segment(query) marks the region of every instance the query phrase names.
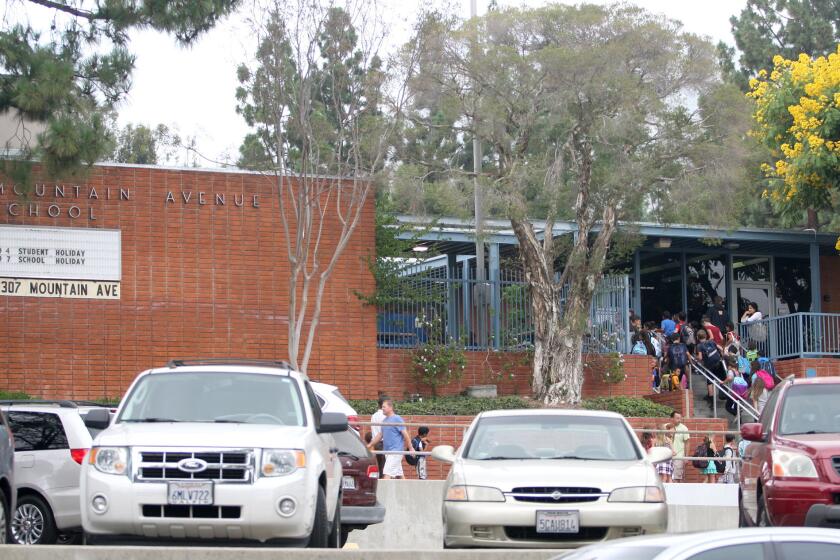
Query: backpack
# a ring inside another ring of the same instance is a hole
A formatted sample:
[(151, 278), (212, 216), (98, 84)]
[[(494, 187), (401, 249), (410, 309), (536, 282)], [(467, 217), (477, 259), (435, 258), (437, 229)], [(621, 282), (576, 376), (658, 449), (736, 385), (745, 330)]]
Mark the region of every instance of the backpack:
[[(405, 455), (405, 459), (407, 463), (412, 466), (416, 466), (419, 461), (419, 456)], [(421, 451), (421, 445), (419, 437), (415, 437), (411, 441), (412, 450), (413, 449), (416, 451)]]
[(671, 368), (680, 368), (685, 367), (688, 361), (688, 355), (686, 346), (682, 343), (675, 343), (670, 346), (668, 354), (669, 361)]
[(647, 350), (643, 342), (639, 339), (634, 345), (631, 351), (631, 354), (638, 355), (647, 355)]
[[(719, 461), (715, 460), (714, 463), (716, 469), (719, 474), (724, 472), (726, 467), (726, 461)], [(716, 451), (714, 457), (725, 457), (725, 452)]]
[[(693, 455), (696, 457), (703, 457), (707, 456), (707, 449), (706, 445), (702, 443), (696, 447)], [(691, 461), (694, 467), (702, 470), (706, 468), (708, 464), (708, 460), (700, 460), (696, 459)]]
[(721, 362), (722, 358), (716, 344), (712, 341), (707, 340), (700, 346), (700, 350), (703, 354), (703, 365), (708, 369), (712, 369), (718, 366)]
[(660, 341), (657, 336), (652, 334), (650, 338), (650, 342), (654, 349), (655, 355), (658, 359), (662, 357), (662, 345)]
[(775, 387), (775, 382), (772, 376), (766, 371), (762, 369), (757, 371), (756, 374), (757, 377), (761, 378), (765, 385), (766, 391), (770, 391)]
[(743, 374), (747, 374), (751, 372), (750, 360), (744, 356), (738, 355), (738, 371)]
[(686, 323), (682, 327), (679, 332), (680, 336), (680, 341), (687, 345), (692, 345), (696, 343), (695, 338), (695, 334), (693, 329), (690, 325)]

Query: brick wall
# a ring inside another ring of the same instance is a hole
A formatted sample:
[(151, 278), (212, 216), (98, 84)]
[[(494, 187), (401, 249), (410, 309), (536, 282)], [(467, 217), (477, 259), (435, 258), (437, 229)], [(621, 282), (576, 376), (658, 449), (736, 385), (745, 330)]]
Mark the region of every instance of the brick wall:
[(814, 369), (816, 373), (817, 377), (840, 376), (840, 358), (836, 357), (825, 357), (823, 358), (798, 358), (781, 360), (777, 360), (774, 364), (777, 374), (783, 378), (792, 374), (798, 377), (805, 377), (808, 369)]
[[(487, 351), (483, 352), (466, 352), (467, 366), (461, 379), (437, 390), (439, 395), (457, 395), (471, 385), (482, 384), (496, 384), (499, 395), (530, 395), (531, 366), (526, 354)], [(583, 357), (585, 365), (583, 391), (583, 398), (590, 398), (600, 396), (646, 396), (651, 394), (651, 368), (654, 360), (646, 356), (624, 355), (624, 367), (627, 377), (623, 382), (615, 384), (605, 383), (600, 375), (603, 368), (604, 357), (599, 355), (588, 355)], [(417, 383), (412, 376), (411, 351), (406, 349), (378, 349), (379, 369), (379, 391), (399, 399), (410, 393), (430, 394), (430, 389)]]
[(840, 255), (820, 256), (821, 296), (821, 310), (825, 313), (840, 313), (840, 282), (837, 281), (840, 276)]
[[(457, 424), (452, 427), (438, 427), (430, 426), (430, 442), (432, 446), (443, 445), (450, 445), (456, 448), (461, 445), (464, 432), (473, 420), (473, 416), (429, 416), (407, 415), (402, 418), (409, 424), (416, 423), (424, 425), (445, 424)], [(688, 419), (683, 421), (690, 431), (695, 430), (723, 431), (727, 429), (727, 422), (722, 419)], [(627, 418), (633, 428), (644, 429), (656, 429), (666, 423), (671, 422), (671, 418)], [(431, 459), (427, 462), (429, 479), (436, 480), (446, 479), (449, 469), (449, 465)], [(686, 468), (686, 482), (698, 482), (702, 480), (699, 470), (688, 464)], [(704, 433), (693, 434), (687, 446), (687, 453), (691, 453), (702, 441)], [(416, 479), (416, 469), (404, 462), (403, 468), (407, 478)], [(410, 437), (416, 435), (418, 426), (408, 426)], [(714, 436), (720, 448), (723, 443), (723, 436)], [(369, 417), (359, 417), (363, 421), (369, 421)], [(370, 427), (364, 427), (362, 431), (367, 431)]]
[[(16, 195), (7, 179), (0, 195), (0, 224), (119, 229), (122, 236), (122, 272), (120, 300), (67, 299), (0, 296), (2, 352), (0, 356), (0, 389), (23, 390), (41, 397), (91, 398), (120, 396), (138, 372), (177, 357), (242, 357), (286, 359), (289, 305), (288, 266), (275, 184), (258, 174), (120, 166), (94, 166), (86, 179), (65, 184), (65, 197), (56, 196), (53, 183), (34, 191), (27, 200)], [(322, 315), (309, 372), (314, 379), (339, 384), (349, 398), (375, 395), (377, 372), (375, 309), (362, 305), (353, 291), (373, 291), (373, 281), (363, 260), (374, 247), (373, 202), (371, 198), (355, 234), (327, 284)], [(322, 250), (328, 253), (337, 241), (337, 227), (326, 224)], [(131, 191), (128, 200), (120, 200), (119, 189)], [(215, 194), (226, 195), (226, 204), (216, 204)], [(80, 185), (78, 196), (73, 185)]]
[(688, 419), (693, 413), (693, 398), (691, 390), (681, 390), (665, 391), (658, 394), (652, 394), (644, 397), (662, 405), (667, 406), (680, 413)]

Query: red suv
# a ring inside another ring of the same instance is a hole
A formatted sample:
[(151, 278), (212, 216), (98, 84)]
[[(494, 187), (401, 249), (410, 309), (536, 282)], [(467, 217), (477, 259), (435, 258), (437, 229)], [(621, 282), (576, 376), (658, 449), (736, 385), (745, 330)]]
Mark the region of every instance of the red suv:
[(814, 512), (835, 520), (840, 512), (840, 377), (833, 378), (789, 379), (779, 384), (769, 397), (758, 423), (744, 424), (741, 428), (742, 438), (750, 442), (745, 449), (740, 477), (740, 509), (743, 523), (747, 525), (774, 526), (803, 526), (810, 508), (818, 503), (807, 523), (814, 524)]
[(354, 430), (333, 434), (343, 470), (342, 485), (342, 520), (341, 546), (346, 542), (349, 532), (355, 529), (364, 529), (369, 525), (380, 523), (384, 520), (385, 508), (377, 500), (376, 494), (379, 475), (376, 458), (368, 450)]

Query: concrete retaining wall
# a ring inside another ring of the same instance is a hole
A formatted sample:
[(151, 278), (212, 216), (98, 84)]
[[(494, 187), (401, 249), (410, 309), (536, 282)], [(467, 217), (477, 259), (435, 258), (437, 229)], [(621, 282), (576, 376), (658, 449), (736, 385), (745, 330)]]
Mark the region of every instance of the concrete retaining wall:
[(394, 560), (410, 554), (412, 560), (437, 560), (442, 558), (446, 560), (547, 560), (555, 557), (562, 551), (554, 550), (435, 550), (431, 551), (411, 550), (314, 550), (262, 548), (190, 548), (168, 547), (91, 547), (69, 546), (30, 546), (0, 545), (0, 557), (4, 560), (187, 560), (198, 558), (205, 560), (288, 560)]
[[(370, 527), (363, 531), (352, 531), (347, 542), (358, 544), (360, 549), (400, 549), (421, 550), (441, 548), (443, 537), (441, 515), (444, 481), (427, 481), (409, 480), (399, 481), (381, 480), (378, 487), (378, 498), (386, 507), (386, 517), (384, 523)], [(686, 532), (738, 528), (737, 485), (715, 484), (667, 484), (665, 489), (669, 507), (669, 532)]]

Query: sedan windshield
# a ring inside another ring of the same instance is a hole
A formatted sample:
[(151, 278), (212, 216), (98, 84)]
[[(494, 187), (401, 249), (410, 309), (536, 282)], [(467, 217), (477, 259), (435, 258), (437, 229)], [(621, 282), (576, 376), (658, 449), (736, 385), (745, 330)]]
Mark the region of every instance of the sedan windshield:
[(662, 546), (603, 546), (583, 549), (572, 553), (568, 555), (562, 556), (562, 560), (651, 560), (667, 547)]
[(127, 398), (117, 422), (199, 422), (265, 424), (293, 426), (305, 426), (305, 418), (297, 385), (291, 378), (285, 376), (239, 373), (179, 373), (147, 375), (139, 381)]
[(779, 430), (779, 435), (834, 433), (840, 433), (840, 384), (810, 384), (792, 386), (785, 395), (780, 417)]
[(639, 460), (640, 456), (631, 434), (620, 419), (607, 417), (560, 415), (525, 415), (521, 416), (494, 416), (480, 419), (463, 454), (466, 459), (485, 460), (526, 459), (559, 459), (582, 460), (618, 461)]

